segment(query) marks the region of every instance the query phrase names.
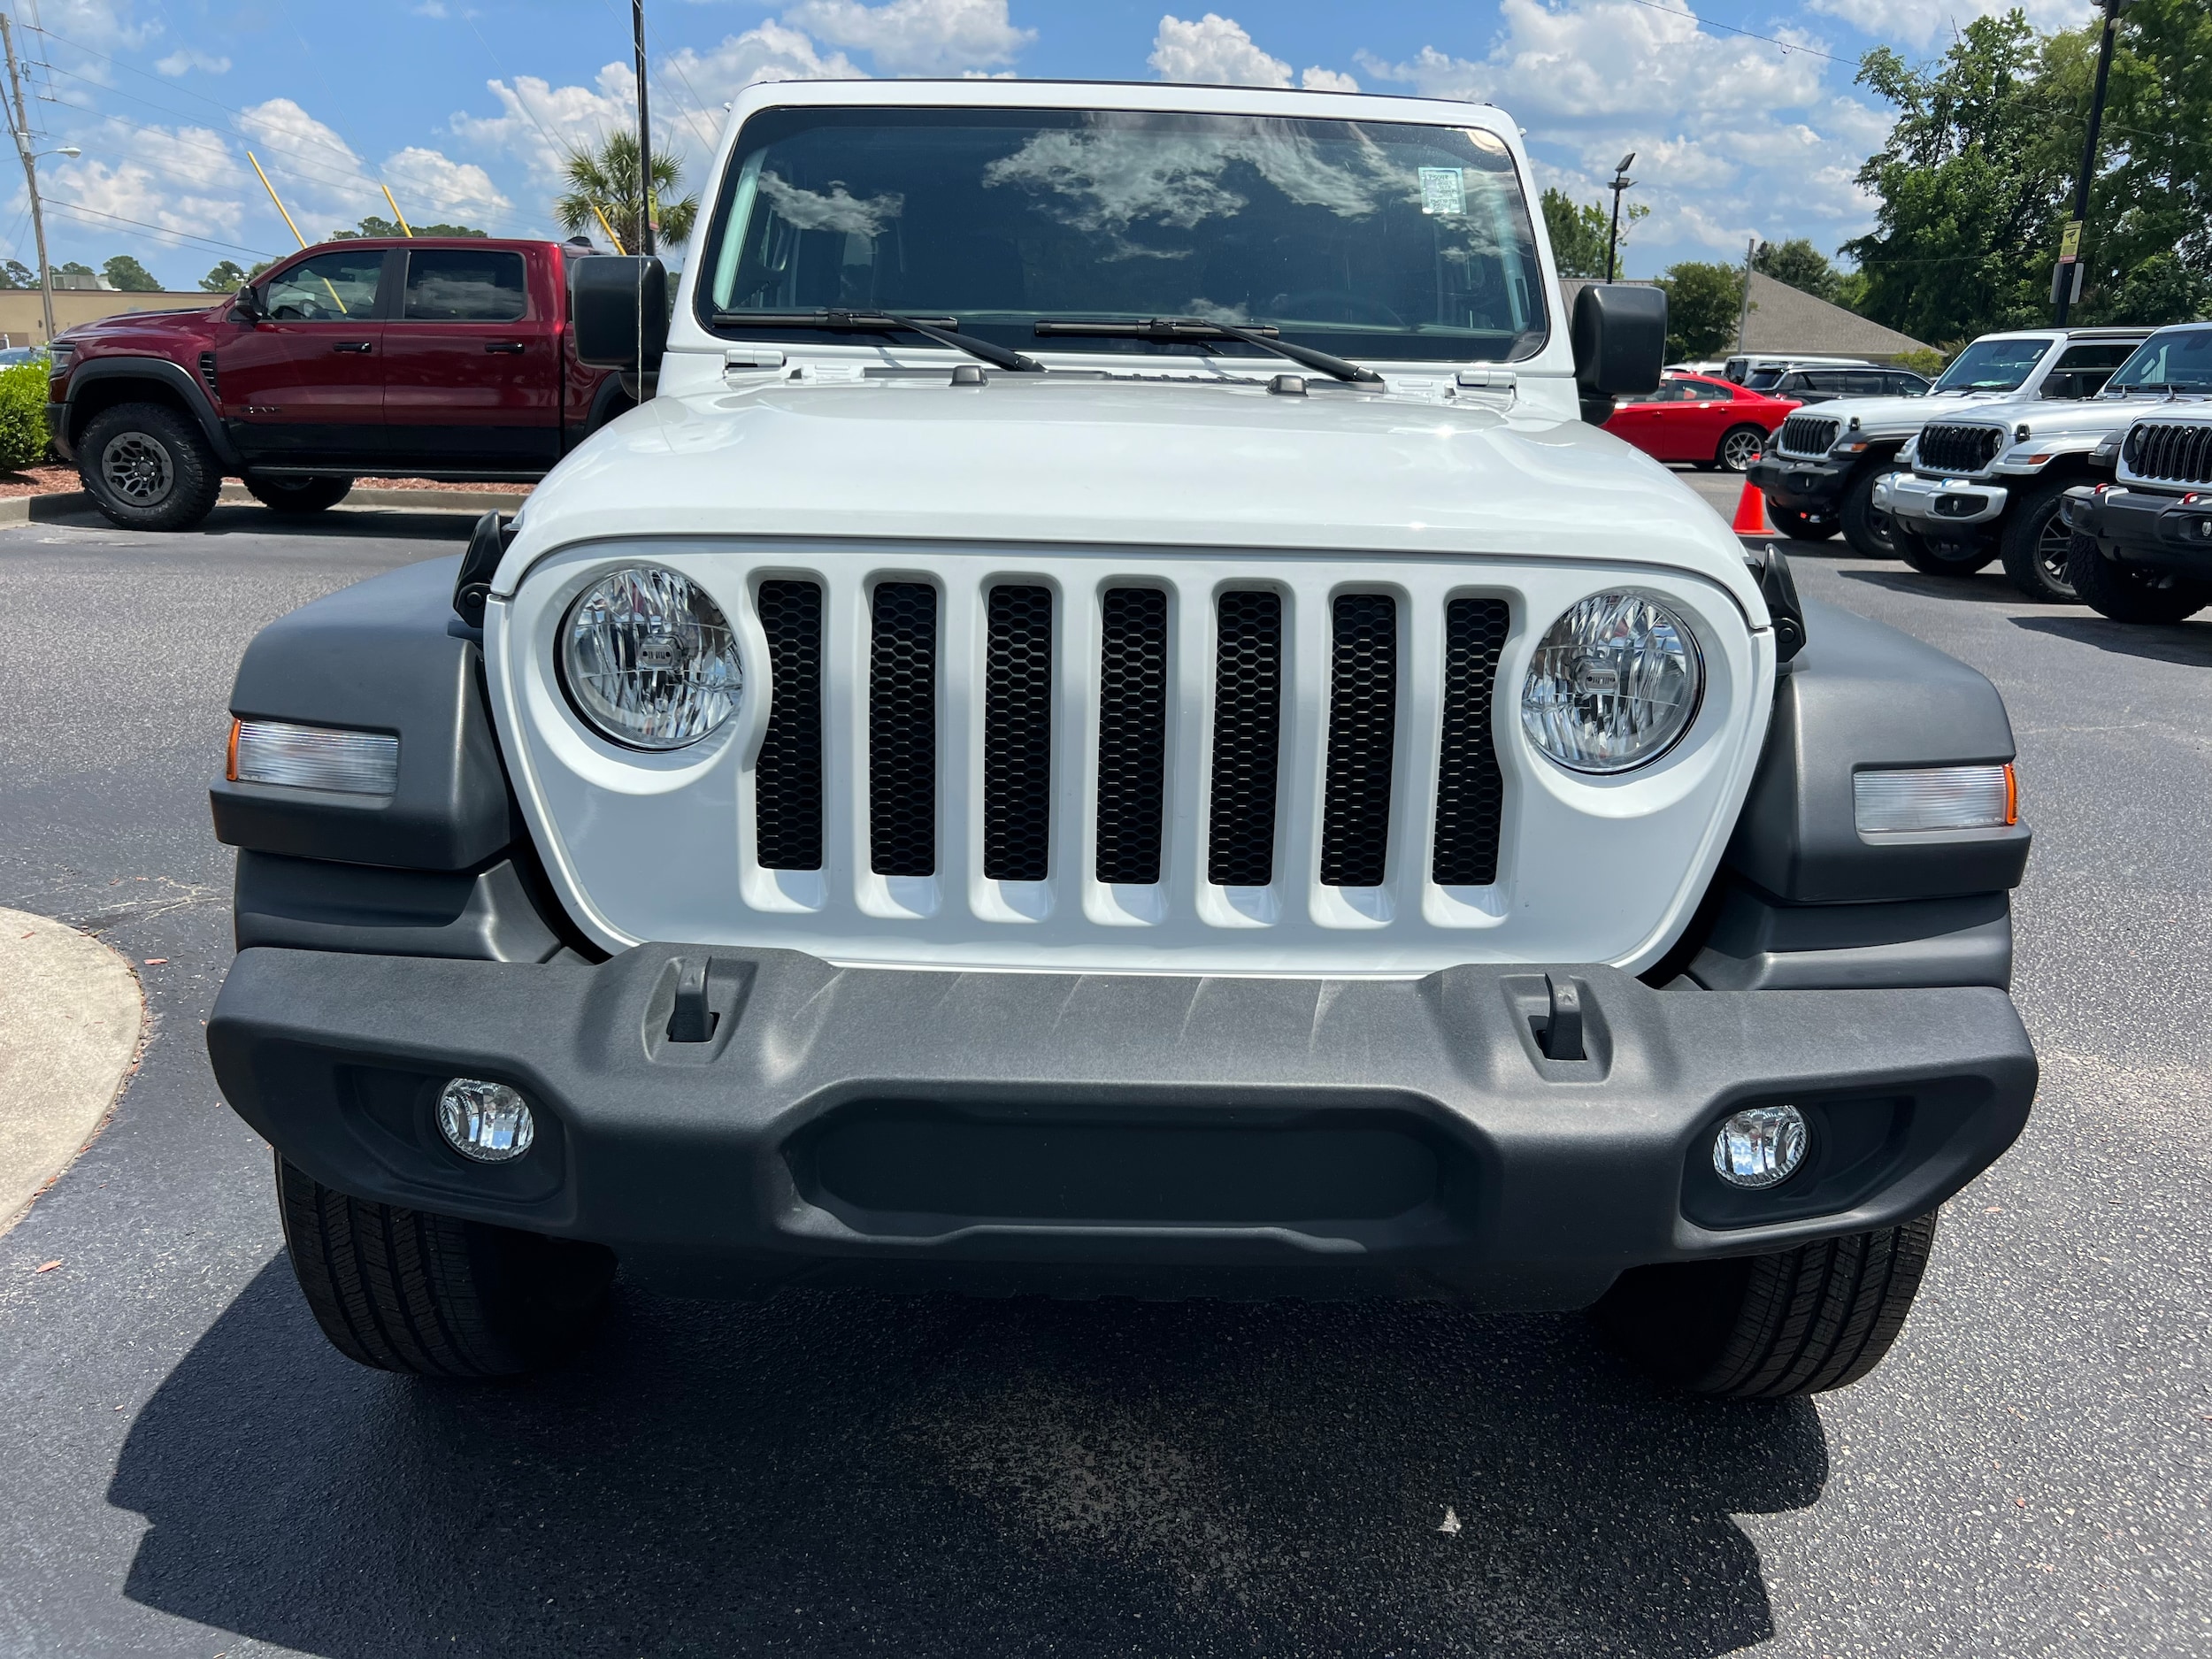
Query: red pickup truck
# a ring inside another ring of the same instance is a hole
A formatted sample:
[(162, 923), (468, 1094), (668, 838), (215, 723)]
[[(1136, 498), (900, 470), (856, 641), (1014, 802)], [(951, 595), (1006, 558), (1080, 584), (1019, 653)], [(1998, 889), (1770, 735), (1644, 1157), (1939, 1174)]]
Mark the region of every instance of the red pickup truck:
[(639, 377), (579, 351), (578, 304), (590, 305), (586, 271), (603, 288), (649, 265), (548, 241), (352, 239), (304, 249), (208, 311), (124, 314), (72, 328), (54, 342), (48, 420), (57, 450), (75, 463), (99, 511), (124, 527), (175, 531), (199, 522), (213, 508), (224, 475), (239, 475), (257, 499), (282, 512), (316, 512), (342, 500), (359, 473), (490, 482), (537, 480), (588, 434), (639, 401)]

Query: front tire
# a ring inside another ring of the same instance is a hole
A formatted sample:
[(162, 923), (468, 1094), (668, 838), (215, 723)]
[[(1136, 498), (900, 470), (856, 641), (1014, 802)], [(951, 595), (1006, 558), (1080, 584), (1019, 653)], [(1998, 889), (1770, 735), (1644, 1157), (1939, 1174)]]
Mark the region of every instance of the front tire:
[(1617, 1348), (1658, 1379), (1690, 1393), (1739, 1399), (1772, 1398), (1827, 1391), (1858, 1382), (1881, 1362), (1904, 1325), (1930, 1254), (1937, 1217), (1932, 1214), (1901, 1226), (1824, 1240), (1770, 1255), (1632, 1269), (1591, 1310), (1591, 1317)]
[(548, 1365), (581, 1345), (605, 1311), (616, 1264), (611, 1252), (603, 1248), (351, 1198), (316, 1181), (279, 1156), (275, 1164), (283, 1234), (300, 1288), (325, 1335), (344, 1356), (365, 1366), (433, 1379), (479, 1379), (521, 1374)]
[(2001, 534), (2001, 558), (2006, 573), (2019, 590), (2029, 598), (2054, 603), (2078, 603), (2079, 595), (2067, 574), (2072, 534), (2059, 514), (2068, 483), (2062, 480), (2042, 486), (2018, 503)]
[(1980, 540), (1963, 544), (1939, 544), (1930, 541), (1892, 518), (1891, 537), (1895, 557), (1923, 575), (1959, 580), (1974, 575), (1997, 557), (1997, 549)]
[(168, 533), (188, 529), (204, 519), (216, 503), (221, 483), (220, 464), (197, 424), (187, 414), (157, 403), (133, 403), (102, 411), (88, 424), (79, 442), (80, 477), (98, 511), (122, 528)]
[(246, 490), (270, 510), (288, 516), (313, 514), (332, 508), (347, 496), (355, 481), (349, 477), (278, 478), (248, 473), (243, 480)]
[(1872, 502), (1875, 485), (1884, 472), (1878, 469), (1867, 471), (1852, 481), (1846, 492), (1840, 508), (1843, 535), (1851, 547), (1863, 557), (1886, 559), (1899, 557), (1893, 534), (1893, 524), (1887, 514), (1876, 512)]
[(1719, 442), (1715, 457), (1715, 463), (1721, 470), (1734, 473), (1745, 473), (1763, 453), (1767, 434), (1756, 426), (1740, 426), (1726, 432)]
[(2132, 625), (2179, 624), (2212, 602), (2212, 584), (2150, 567), (2105, 559), (2093, 537), (2078, 532), (2071, 535), (2066, 573), (2079, 600), (2108, 618)]
[(1770, 497), (1766, 508), (1769, 519), (1779, 532), (1791, 540), (1809, 542), (1819, 542), (1832, 539), (1838, 534), (1838, 526), (1832, 518), (1775, 505)]

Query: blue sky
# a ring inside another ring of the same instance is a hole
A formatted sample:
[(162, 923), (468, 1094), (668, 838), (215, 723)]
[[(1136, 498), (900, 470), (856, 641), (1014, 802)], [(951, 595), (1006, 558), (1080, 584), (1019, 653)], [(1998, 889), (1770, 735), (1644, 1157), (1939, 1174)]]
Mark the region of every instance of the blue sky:
[[(701, 183), (725, 102), (752, 81), (800, 76), (977, 73), (1320, 85), (1490, 100), (1525, 127), (1541, 182), (1593, 198), (1622, 151), (1638, 151), (1634, 196), (1654, 210), (1629, 248), (1630, 273), (1647, 276), (1679, 257), (1740, 258), (1746, 235), (1808, 236), (1830, 251), (1870, 219), (1851, 177), (1886, 130), (1886, 116), (1852, 85), (1858, 54), (1879, 42), (1927, 58), (1965, 20), (1999, 0), (1373, 0), (1362, 7), (1286, 0), (1211, 11), (1131, 0), (649, 0), (655, 126)], [(385, 207), (379, 184), (389, 184), (410, 219), (454, 219), (509, 234), (547, 234), (560, 145), (589, 142), (634, 116), (627, 0), (357, 0), (349, 5), (257, 0), (6, 0), (27, 58), (36, 147), (81, 146), (81, 157), (42, 160), (50, 257), (91, 264), (129, 251), (173, 288), (188, 288), (219, 258), (249, 264), (296, 245), (246, 162), (257, 157), (310, 241)], [(33, 259), (26, 196), (19, 182), (0, 214), (0, 257)], [(2087, 18), (2086, 0), (2025, 0), (2030, 18), (2047, 27)]]

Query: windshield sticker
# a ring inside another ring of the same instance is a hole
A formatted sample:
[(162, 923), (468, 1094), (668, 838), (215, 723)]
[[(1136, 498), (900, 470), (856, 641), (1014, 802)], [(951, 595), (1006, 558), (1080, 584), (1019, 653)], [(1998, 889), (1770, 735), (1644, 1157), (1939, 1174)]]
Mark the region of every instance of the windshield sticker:
[(1422, 167), (1418, 170), (1423, 214), (1432, 216), (1462, 217), (1466, 213), (1466, 193), (1463, 170), (1452, 167)]

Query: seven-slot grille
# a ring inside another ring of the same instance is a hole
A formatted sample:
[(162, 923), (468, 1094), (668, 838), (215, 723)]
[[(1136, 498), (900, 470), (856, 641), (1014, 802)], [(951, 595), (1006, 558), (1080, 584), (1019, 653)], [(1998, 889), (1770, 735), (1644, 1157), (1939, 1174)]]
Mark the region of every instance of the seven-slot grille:
[(2124, 459), (2130, 473), (2136, 478), (2175, 482), (2212, 484), (2212, 424), (2145, 422), (2131, 426), (2124, 443)]
[(1955, 473), (1975, 473), (1987, 468), (2003, 445), (2003, 432), (1987, 426), (1933, 424), (1924, 427), (1916, 447), (1916, 466), (1925, 471)]
[(1824, 457), (1839, 435), (1840, 423), (1837, 419), (1802, 415), (1792, 415), (1782, 423), (1778, 438), (1778, 449), (1784, 453), (1812, 457)]
[[(1098, 780), (1090, 802), (1097, 882), (1144, 887), (1161, 881), (1171, 772), (1171, 627), (1169, 594), (1156, 587), (1110, 587), (1098, 598), (1093, 731)], [(1395, 772), (1407, 735), (1400, 722), (1402, 604), (1389, 593), (1341, 592), (1330, 601), (1325, 750), (1320, 758), (1318, 880), (1328, 887), (1379, 887), (1388, 875)], [(1080, 763), (1056, 730), (1053, 684), (1057, 597), (1044, 586), (1003, 583), (984, 593), (980, 821), (985, 877), (996, 881), (1049, 880), (1053, 769)], [(1227, 589), (1214, 597), (1207, 880), (1222, 887), (1268, 887), (1280, 871), (1285, 683), (1285, 596), (1273, 589)], [(866, 813), (869, 868), (879, 876), (924, 877), (937, 874), (940, 593), (929, 583), (884, 580), (874, 586), (868, 607)], [(809, 580), (763, 580), (755, 601), (768, 644), (771, 712), (754, 776), (757, 858), (765, 869), (818, 870), (823, 866), (825, 793), (822, 588)], [(1504, 791), (1491, 726), (1494, 684), (1511, 614), (1504, 599), (1463, 597), (1448, 602), (1431, 878), (1441, 886), (1487, 887), (1496, 882)], [(1180, 731), (1172, 744), (1197, 744), (1198, 733)]]

